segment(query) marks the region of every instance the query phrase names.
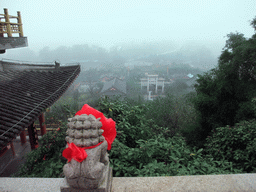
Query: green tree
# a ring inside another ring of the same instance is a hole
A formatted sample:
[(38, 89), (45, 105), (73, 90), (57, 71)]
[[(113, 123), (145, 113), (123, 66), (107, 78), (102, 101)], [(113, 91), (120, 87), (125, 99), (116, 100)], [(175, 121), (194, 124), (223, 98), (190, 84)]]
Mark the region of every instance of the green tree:
[[(218, 67), (203, 75), (199, 75), (198, 83), (195, 87), (197, 95), (192, 101), (196, 109), (200, 115), (200, 123), (203, 130), (201, 134), (202, 138), (206, 138), (212, 129), (228, 125), (233, 126), (237, 123), (243, 120), (248, 120), (256, 117), (253, 110), (251, 103), (252, 98), (256, 95), (255, 80), (256, 82), (256, 72), (254, 68), (256, 64), (256, 39), (254, 34), (251, 39), (246, 39), (243, 34), (237, 33), (231, 33), (227, 35), (228, 39), (222, 53), (219, 58)], [(255, 24), (256, 16), (251, 25)]]
[(179, 96), (185, 93), (185, 92), (188, 87), (187, 83), (186, 85), (186, 80), (184, 79), (177, 79), (174, 83), (169, 86), (166, 86), (165, 91), (166, 95), (167, 93), (177, 96)]
[(126, 86), (127, 93), (126, 97), (135, 101), (143, 102), (143, 95), (141, 91), (141, 87), (140, 84), (136, 83), (135, 79), (133, 78), (129, 78), (128, 80), (127, 78), (126, 84), (127, 88)]

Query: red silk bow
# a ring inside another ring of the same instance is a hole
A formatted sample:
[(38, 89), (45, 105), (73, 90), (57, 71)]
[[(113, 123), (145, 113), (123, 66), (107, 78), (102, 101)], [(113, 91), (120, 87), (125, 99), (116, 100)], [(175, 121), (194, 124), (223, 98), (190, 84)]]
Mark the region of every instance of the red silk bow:
[(81, 163), (84, 159), (86, 159), (88, 155), (87, 154), (85, 150), (85, 149), (89, 149), (94, 148), (98, 146), (104, 142), (101, 142), (94, 146), (86, 147), (80, 148), (82, 147), (78, 147), (73, 143), (69, 144), (68, 142), (67, 145), (68, 143), (68, 148), (64, 149), (62, 153), (62, 156), (66, 158), (67, 160), (68, 158), (68, 162), (70, 162), (72, 158), (73, 159)]
[[(115, 121), (114, 121), (110, 118), (111, 119), (107, 119), (102, 113), (95, 109), (91, 107), (87, 104), (85, 104), (80, 111), (79, 111), (74, 115), (76, 116), (77, 115), (88, 114), (86, 115), (92, 114), (96, 119), (101, 118), (100, 121), (102, 124), (101, 130), (102, 128), (104, 131), (102, 135), (104, 137), (108, 144), (108, 146), (107, 150), (109, 150), (111, 149), (111, 145), (113, 142), (116, 136)], [(81, 162), (85, 159), (87, 158), (87, 154), (85, 150), (83, 149), (88, 149), (93, 148), (101, 144), (102, 142), (94, 146), (81, 148), (76, 146), (74, 143), (68, 144), (69, 147), (64, 150), (62, 154), (62, 156), (68, 159), (68, 162), (70, 162), (72, 158), (79, 162)]]

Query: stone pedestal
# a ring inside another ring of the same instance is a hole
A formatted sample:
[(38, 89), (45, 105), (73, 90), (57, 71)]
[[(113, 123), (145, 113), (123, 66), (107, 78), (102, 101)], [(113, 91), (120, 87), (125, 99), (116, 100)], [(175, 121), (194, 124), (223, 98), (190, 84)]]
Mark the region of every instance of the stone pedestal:
[(104, 178), (102, 182), (98, 188), (96, 189), (90, 189), (74, 188), (68, 185), (70, 184), (67, 183), (66, 176), (64, 179), (62, 183), (60, 188), (61, 190), (61, 192), (111, 192), (112, 184), (112, 178), (113, 180), (112, 173), (112, 166), (111, 168), (108, 164), (106, 171), (104, 172), (103, 173), (103, 178)]

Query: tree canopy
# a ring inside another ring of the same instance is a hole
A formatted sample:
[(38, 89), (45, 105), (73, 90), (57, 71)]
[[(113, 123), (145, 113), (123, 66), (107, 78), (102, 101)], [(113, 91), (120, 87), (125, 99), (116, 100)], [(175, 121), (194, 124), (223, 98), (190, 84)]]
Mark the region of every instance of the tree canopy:
[[(227, 35), (228, 39), (219, 58), (217, 67), (209, 72), (199, 76), (198, 83), (195, 87), (197, 95), (192, 101), (195, 107), (200, 114), (201, 125), (204, 130), (202, 134), (204, 138), (208, 135), (211, 130), (220, 127), (228, 125), (233, 126), (242, 120), (248, 120), (256, 117), (251, 104), (251, 100), (256, 94), (256, 67), (255, 69), (256, 61), (256, 37), (255, 33), (250, 39), (245, 38), (243, 34), (237, 32), (235, 33), (231, 33)], [(251, 23), (256, 33), (256, 16)]]

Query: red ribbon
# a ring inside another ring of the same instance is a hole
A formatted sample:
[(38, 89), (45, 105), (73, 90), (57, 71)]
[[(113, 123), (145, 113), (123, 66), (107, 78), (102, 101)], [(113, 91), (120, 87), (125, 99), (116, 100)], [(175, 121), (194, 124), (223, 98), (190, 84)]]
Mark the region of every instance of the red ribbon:
[(69, 144), (68, 142), (67, 145), (68, 143), (68, 148), (64, 149), (62, 153), (62, 156), (66, 158), (67, 160), (68, 158), (68, 162), (70, 162), (72, 158), (73, 159), (81, 163), (84, 159), (86, 159), (88, 155), (87, 154), (85, 150), (85, 149), (89, 149), (94, 148), (98, 146), (104, 142), (101, 142), (96, 145), (88, 147), (79, 147), (77, 146), (73, 143)]
[[(102, 135), (104, 137), (108, 144), (108, 146), (107, 150), (109, 150), (111, 149), (111, 145), (113, 142), (116, 136), (115, 121), (114, 122), (111, 118), (109, 119), (108, 119), (99, 111), (91, 107), (87, 104), (85, 104), (80, 111), (79, 111), (74, 115), (76, 116), (77, 115), (88, 114), (86, 115), (92, 114), (96, 119), (101, 118), (100, 121), (102, 124), (101, 130), (102, 128), (104, 131)], [(87, 154), (85, 150), (83, 149), (90, 149), (96, 147), (102, 143), (102, 142), (94, 146), (86, 147), (81, 148), (76, 146), (74, 143), (68, 144), (69, 147), (63, 150), (62, 156), (68, 159), (68, 162), (70, 162), (72, 158), (77, 161), (80, 162), (87, 158)]]

